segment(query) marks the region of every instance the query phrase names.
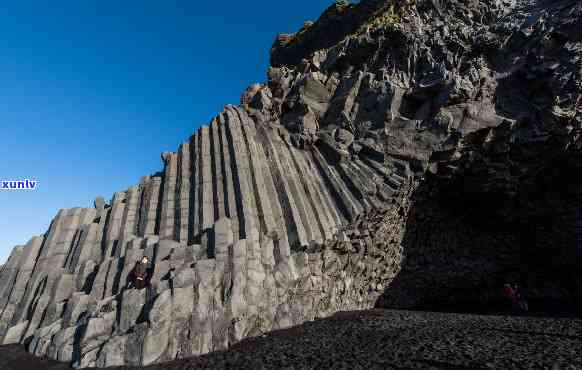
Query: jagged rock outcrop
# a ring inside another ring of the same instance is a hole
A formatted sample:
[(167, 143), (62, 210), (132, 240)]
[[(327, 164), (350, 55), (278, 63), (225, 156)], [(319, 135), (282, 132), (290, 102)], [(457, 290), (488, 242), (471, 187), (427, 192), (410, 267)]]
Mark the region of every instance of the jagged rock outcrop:
[[(80, 367), (149, 364), (223, 349), (245, 337), (297, 324), (338, 311), (382, 306), (411, 307), (466, 300), (488, 302), (505, 278), (520, 278), (531, 287), (531, 296), (581, 300), (582, 184), (574, 174), (580, 169), (582, 102), (581, 97), (582, 5), (579, 1), (544, 2), (478, 1), (368, 1), (353, 5), (335, 5), (296, 34), (278, 37), (273, 47), (267, 83), (250, 86), (237, 106), (230, 106), (173, 152), (162, 153), (164, 171), (142, 178), (139, 185), (115, 194), (110, 204), (97, 197), (94, 209), (61, 209), (46, 234), (16, 248), (0, 272), (0, 343), (25, 343), (30, 352), (66, 361)], [(146, 290), (127, 289), (127, 280), (133, 266), (145, 254), (152, 260), (150, 284)]]
[[(397, 184), (374, 158), (350, 161), (332, 166), (318, 149), (306, 151), (292, 146), (283, 127), (271, 127), (252, 118), (244, 107), (230, 106), (208, 126), (203, 127), (174, 153), (163, 153), (164, 172), (141, 180), (140, 185), (115, 194), (110, 206), (98, 197), (94, 209), (61, 209), (45, 237), (34, 238), (27, 246), (15, 248), (2, 273), (2, 288), (7, 302), (2, 302), (2, 337), (5, 344), (25, 341), (32, 353), (70, 362), (81, 367), (126, 364), (147, 364), (222, 349), (244, 337), (295, 324), (345, 308), (350, 309), (370, 306), (375, 300), (364, 290), (352, 291), (351, 285), (367, 288), (365, 281), (345, 276), (347, 260), (324, 246), (335, 239), (343, 227), (362, 216), (387, 212)], [(153, 263), (150, 284), (147, 290), (126, 289), (129, 275), (136, 261), (146, 254)], [(352, 175), (370, 179), (365, 189)], [(359, 258), (354, 257), (350, 263), (355, 266)]]

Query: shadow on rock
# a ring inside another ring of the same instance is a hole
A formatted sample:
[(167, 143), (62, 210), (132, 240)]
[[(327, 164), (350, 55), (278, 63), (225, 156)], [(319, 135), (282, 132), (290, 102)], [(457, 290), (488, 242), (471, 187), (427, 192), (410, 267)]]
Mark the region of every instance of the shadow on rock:
[[(582, 305), (581, 272), (580, 265), (582, 234), (582, 180), (571, 176), (580, 171), (580, 151), (564, 151), (557, 155), (547, 156), (547, 151), (557, 149), (548, 145), (529, 152), (537, 166), (522, 166), (528, 170), (515, 174), (511, 172), (511, 166), (524, 161), (523, 154), (526, 145), (511, 145), (507, 153), (500, 157), (490, 150), (495, 144), (474, 148), (461, 152), (461, 159), (454, 164), (460, 168), (451, 175), (428, 174), (415, 190), (411, 198), (402, 242), (403, 258), (401, 270), (377, 302), (377, 307), (462, 312), (508, 314), (509, 302), (503, 302), (502, 289), (504, 282), (518, 283), (524, 288), (534, 315), (565, 316), (580, 316)], [(555, 146), (564, 144), (555, 140)], [(451, 165), (445, 162), (438, 165)]]

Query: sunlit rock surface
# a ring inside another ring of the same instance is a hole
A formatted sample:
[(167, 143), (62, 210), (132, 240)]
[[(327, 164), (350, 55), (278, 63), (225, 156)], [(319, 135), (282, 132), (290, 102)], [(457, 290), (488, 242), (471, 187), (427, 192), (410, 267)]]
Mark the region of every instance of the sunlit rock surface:
[[(173, 152), (162, 153), (163, 171), (143, 178), (138, 185), (117, 193), (109, 203), (98, 197), (92, 209), (65, 209), (58, 212), (47, 233), (15, 248), (0, 273), (0, 344), (25, 343), (31, 353), (64, 361), (79, 367), (150, 364), (224, 349), (242, 339), (336, 313), (376, 306), (406, 308), (461, 302), (487, 302), (498, 297), (500, 286), (506, 279), (522, 281), (532, 298), (561, 300), (582, 307), (581, 267), (582, 245), (581, 123), (582, 4), (578, 1), (417, 1), (364, 1), (356, 5), (335, 5), (296, 34), (278, 36), (273, 47), (267, 81), (245, 90), (239, 106), (229, 106)], [(128, 277), (136, 261), (146, 254), (152, 262), (150, 283), (145, 290), (127, 289)]]

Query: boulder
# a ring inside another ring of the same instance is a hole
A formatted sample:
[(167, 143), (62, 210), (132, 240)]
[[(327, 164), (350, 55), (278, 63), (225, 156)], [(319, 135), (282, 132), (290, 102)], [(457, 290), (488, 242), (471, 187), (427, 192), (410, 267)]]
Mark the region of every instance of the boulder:
[(142, 361), (143, 365), (148, 365), (160, 361), (168, 348), (170, 341), (170, 332), (172, 321), (172, 314), (173, 308), (171, 290), (166, 290), (159, 295), (155, 300), (148, 314), (148, 319), (150, 326), (144, 339), (143, 346), (143, 356)]
[(29, 323), (27, 320), (23, 322), (18, 324), (14, 326), (10, 327), (3, 339), (2, 345), (4, 345), (20, 343), (26, 330)]
[(97, 211), (102, 211), (105, 209), (106, 205), (106, 203), (103, 197), (99, 196), (100, 197), (95, 198), (94, 202), (94, 206)]
[(125, 333), (136, 324), (138, 319), (142, 313), (146, 302), (146, 289), (130, 289), (124, 291), (121, 296), (121, 302), (119, 316), (119, 321), (116, 329), (121, 333)]

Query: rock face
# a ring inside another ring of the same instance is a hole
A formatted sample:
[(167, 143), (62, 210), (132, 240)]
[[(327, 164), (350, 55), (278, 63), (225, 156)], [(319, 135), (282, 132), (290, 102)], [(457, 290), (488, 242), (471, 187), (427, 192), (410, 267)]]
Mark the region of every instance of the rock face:
[[(575, 1), (513, 3), (509, 1), (417, 1), (363, 1), (356, 5), (333, 5), (317, 22), (309, 23), (297, 34), (279, 36), (273, 46), (267, 83), (250, 86), (237, 106), (230, 106), (173, 152), (162, 153), (164, 171), (143, 178), (137, 186), (115, 194), (110, 204), (97, 197), (94, 208), (60, 210), (46, 234), (15, 248), (0, 273), (0, 343), (25, 343), (31, 353), (69, 362), (78, 367), (149, 364), (223, 349), (244, 338), (338, 312), (379, 306), (408, 307), (473, 300), (485, 303), (496, 296), (504, 279), (521, 279), (537, 298), (552, 297), (582, 304), (580, 260), (582, 253), (582, 183), (576, 174), (581, 169), (582, 71), (582, 3)], [(150, 282), (144, 291), (126, 287), (135, 262), (144, 256), (151, 258)]]

